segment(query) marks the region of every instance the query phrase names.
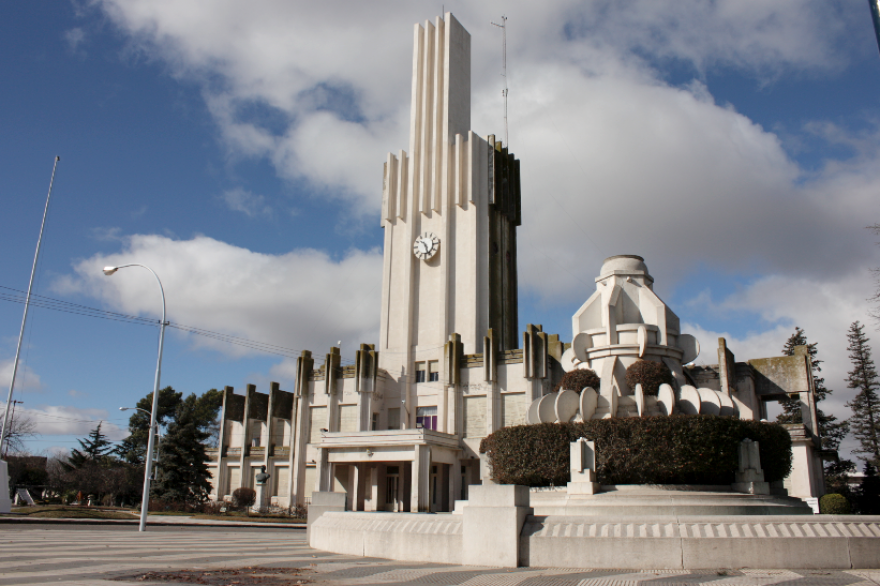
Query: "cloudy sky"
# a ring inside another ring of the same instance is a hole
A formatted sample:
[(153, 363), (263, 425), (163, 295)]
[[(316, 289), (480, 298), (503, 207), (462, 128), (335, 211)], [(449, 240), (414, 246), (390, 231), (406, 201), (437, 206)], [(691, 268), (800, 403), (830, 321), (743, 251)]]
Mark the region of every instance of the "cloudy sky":
[[(69, 448), (100, 420), (117, 440), (128, 420), (117, 411), (151, 391), (158, 329), (148, 324), (89, 316), (88, 307), (157, 321), (160, 309), (158, 289), (148, 272), (133, 267), (106, 278), (100, 267), (137, 261), (155, 269), (165, 286), (169, 321), (162, 382), (186, 393), (251, 382), (263, 391), (272, 379), (292, 388), (292, 356), (307, 348), (321, 355), (340, 339), (345, 359), (360, 342), (377, 341), (383, 232), (378, 226), (384, 153), (408, 148), (412, 24), (438, 15), (442, 5), (421, 2), (77, 0), (69, 3), (38, 1), (7, 4), (1, 21), (0, 172), (2, 272), (0, 279), (0, 380), (7, 385), (23, 308), (15, 295), (26, 289), (54, 156), (61, 155), (35, 293), (67, 304), (32, 309), (16, 396), (43, 434), (31, 449)], [(468, 3), (450, 0), (445, 3), (472, 35), (473, 126), (476, 133), (502, 135), (501, 32), (489, 23), (507, 15), (510, 147), (522, 161), (524, 209), (520, 232), (521, 324), (536, 323), (570, 341), (570, 316), (590, 293), (603, 258), (615, 254), (644, 255), (661, 295), (703, 344), (702, 362), (715, 363), (716, 337), (724, 334), (738, 359), (776, 355), (796, 325), (818, 344), (832, 398), (824, 408), (846, 418), (846, 329), (855, 319), (869, 323), (869, 336), (880, 339), (868, 313), (880, 251), (866, 226), (880, 221), (880, 60), (867, 2), (852, 0), (618, 0)]]

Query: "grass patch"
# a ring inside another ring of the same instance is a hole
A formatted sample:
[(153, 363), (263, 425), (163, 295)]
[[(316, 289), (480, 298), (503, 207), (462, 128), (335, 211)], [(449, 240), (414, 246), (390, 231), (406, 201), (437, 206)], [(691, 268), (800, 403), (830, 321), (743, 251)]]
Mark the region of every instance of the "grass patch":
[(258, 516), (256, 515), (246, 516), (242, 514), (217, 515), (203, 514), (194, 514), (191, 518), (198, 519), (206, 519), (222, 521), (241, 522), (270, 523), (305, 523), (306, 519), (301, 519), (283, 516)]

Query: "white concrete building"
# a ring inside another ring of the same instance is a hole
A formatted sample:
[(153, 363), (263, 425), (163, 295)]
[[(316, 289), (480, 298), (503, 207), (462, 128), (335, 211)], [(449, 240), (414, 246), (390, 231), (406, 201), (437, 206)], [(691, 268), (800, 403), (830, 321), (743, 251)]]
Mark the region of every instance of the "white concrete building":
[[(740, 417), (760, 417), (762, 401), (793, 391), (811, 397), (808, 356), (785, 362), (789, 378), (779, 379), (778, 359), (768, 368), (736, 362), (721, 342), (719, 366), (691, 372), (682, 366), (699, 347), (694, 339), (678, 331), (678, 319), (651, 290), (653, 280), (640, 256), (612, 257), (603, 264), (595, 293), (573, 317), (575, 348), (531, 325), (519, 330), (517, 311), (517, 229), (521, 221), (519, 161), (492, 135), (481, 137), (470, 129), (470, 35), (449, 12), (442, 18), (415, 25), (409, 150), (386, 156), (381, 223), (385, 240), (380, 334), (378, 344), (361, 344), (354, 366), (341, 367), (339, 348), (331, 348), (319, 365), (308, 350), (299, 359), (294, 389), (283, 392), (275, 382), (267, 395), (250, 386), (242, 397), (226, 386), (219, 446), (214, 452), (212, 497), (221, 500), (239, 486), (258, 488), (258, 506), (304, 504), (313, 491), (345, 491), (352, 511), (451, 511), (455, 500), (466, 498), (468, 485), (480, 484), (479, 442), (501, 426), (525, 423), (531, 406), (545, 400), (566, 370), (591, 365), (603, 379), (591, 417), (651, 415), (621, 380), (627, 365), (639, 358), (663, 361), (672, 367), (677, 383), (667, 411), (693, 409), (689, 388), (710, 389), (736, 405)], [(255, 477), (263, 465), (271, 478), (258, 487)], [(814, 408), (804, 436), (813, 446)], [(809, 496), (822, 489), (809, 480)], [(805, 456), (815, 469), (814, 453)]]

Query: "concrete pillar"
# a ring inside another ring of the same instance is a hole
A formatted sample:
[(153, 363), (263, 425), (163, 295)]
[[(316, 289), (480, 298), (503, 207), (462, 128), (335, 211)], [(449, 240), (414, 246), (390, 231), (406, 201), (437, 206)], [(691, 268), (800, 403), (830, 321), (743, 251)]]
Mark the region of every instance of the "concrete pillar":
[(450, 508), (454, 508), (455, 501), (462, 500), (462, 473), (461, 469), (462, 467), (460, 461), (450, 466), (449, 484), (450, 488)]
[(411, 477), (410, 512), (428, 512), (430, 509), (430, 479), (431, 451), (429, 446), (419, 445), (414, 447), (414, 457), (411, 467)]
[[(438, 400), (438, 427), (437, 431), (448, 433), (447, 430), (449, 427), (449, 403), (450, 387), (444, 384)], [(452, 387), (453, 391), (454, 394), (454, 387)]]
[(271, 501), (272, 491), (272, 487), (275, 483), (275, 470), (273, 460), (271, 456), (273, 448), (272, 440), (275, 434), (276, 419), (278, 415), (273, 409), (274, 404), (277, 399), (276, 395), (280, 390), (280, 384), (276, 382), (271, 382), (268, 398), (268, 404), (266, 420), (266, 439), (262, 464), (266, 467), (266, 472), (270, 477), (265, 486), (258, 488), (259, 485), (254, 487), (257, 492), (256, 509), (261, 512), (268, 510)]
[[(241, 487), (250, 487), (251, 474), (249, 465), (250, 441), (249, 437), (251, 422), (249, 415), (250, 407), (252, 396), (256, 391), (256, 386), (252, 384), (247, 384), (246, 389), (242, 422), (242, 444), (239, 462)], [(230, 487), (230, 491), (234, 491), (236, 487)]]
[(372, 512), (379, 511), (378, 504), (379, 487), (378, 486), (378, 465), (367, 465), (364, 474), (364, 495), (363, 510), (367, 512)]
[(498, 429), (498, 423), (500, 419), (500, 395), (497, 382), (493, 381), (487, 390), (486, 401), (486, 436), (490, 435)]
[(287, 494), (279, 495), (287, 499), (288, 507), (293, 508), (296, 504), (296, 496), (300, 492), (296, 490), (295, 483), (296, 477), (295, 468), (297, 464), (296, 457), (296, 448), (297, 444), (296, 437), (296, 431), (298, 416), (298, 408), (301, 400), (294, 395), (292, 402), (292, 407), (290, 415), (290, 437), (288, 441), (288, 467), (284, 473), (288, 475), (287, 482)]
[(332, 468), (329, 462), (329, 454), (327, 449), (321, 448), (318, 449), (319, 455), (316, 464), (317, 471), (319, 492), (330, 492), (332, 485), (331, 468)]
[(227, 397), (233, 394), (234, 388), (230, 386), (225, 386), (224, 391), (223, 402), (219, 424), (218, 443), (217, 473), (213, 479), (213, 487), (217, 501), (222, 501), (226, 491), (226, 484), (228, 481), (228, 466), (224, 459), (224, 453), (227, 448), (227, 439), (229, 422), (225, 418), (228, 401)]
[(346, 510), (346, 497), (345, 493), (340, 493), (325, 491), (320, 492), (316, 491), (311, 494), (311, 499), (307, 515), (307, 543), (310, 539), (311, 527), (318, 518), (326, 512), (341, 512)]
[(792, 438), (792, 471), (784, 481), (784, 485), (790, 496), (802, 499), (813, 507), (815, 512), (818, 512), (818, 500), (825, 492), (821, 458), (818, 453), (820, 448), (818, 438), (811, 434), (808, 428), (802, 424), (791, 424), (785, 426)]
[(482, 484), (496, 484), (493, 478), (491, 463), (489, 458), (489, 454), (485, 453), (481, 453), (479, 456), (479, 477)]
[(527, 486), (508, 485), (471, 486), (467, 505), (463, 510), (462, 565), (517, 568), (519, 561), (520, 532), (527, 515), (532, 514), (532, 510), (529, 505), (529, 490)]
[(290, 488), (295, 498), (295, 505), (305, 505), (305, 498), (314, 488), (305, 486), (306, 454), (306, 448), (309, 436), (310, 392), (309, 380), (312, 374), (314, 361), (309, 350), (303, 350), (301, 356), (297, 358), (297, 372), (294, 385), (295, 403), (295, 423), (292, 419), (291, 456), (291, 479)]

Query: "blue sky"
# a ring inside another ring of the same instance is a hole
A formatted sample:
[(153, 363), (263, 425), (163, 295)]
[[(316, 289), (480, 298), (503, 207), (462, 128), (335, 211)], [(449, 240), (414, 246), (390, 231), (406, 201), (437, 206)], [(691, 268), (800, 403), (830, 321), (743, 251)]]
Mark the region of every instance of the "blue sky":
[[(158, 319), (158, 293), (147, 271), (129, 269), (105, 278), (101, 266), (136, 261), (153, 267), (165, 284), (170, 322), (283, 347), (290, 356), (307, 347), (320, 356), (339, 340), (348, 359), (357, 344), (377, 339), (382, 235), (378, 223), (384, 153), (407, 148), (412, 24), (436, 16), (439, 6), (421, 2), (342, 3), (97, 1), (9, 3), (0, 22), (0, 76), (0, 194), (3, 204), (3, 288), (26, 289), (54, 155), (61, 156), (36, 287), (39, 295), (130, 315)], [(796, 324), (819, 344), (828, 386), (836, 391), (827, 409), (845, 418), (846, 329), (855, 319), (870, 323), (871, 268), (880, 266), (875, 237), (863, 227), (880, 221), (880, 102), (880, 60), (867, 2), (794, 0), (774, 2), (651, 0), (593, 1), (445, 3), (472, 35), (473, 128), (481, 134), (501, 133), (500, 33), (488, 23), (507, 14), (511, 148), (523, 161), (524, 220), (520, 233), (521, 324), (538, 323), (570, 340), (570, 316), (589, 295), (602, 259), (613, 254), (642, 254), (656, 280), (655, 288), (703, 343), (703, 362), (714, 363), (715, 338), (724, 334), (739, 360), (776, 354)], [(127, 420), (117, 410), (151, 391), (157, 336), (154, 327), (33, 308), (16, 395), (42, 433), (31, 449), (69, 448), (101, 419), (118, 439)], [(162, 382), (186, 393), (274, 380), (292, 388), (293, 361), (169, 328)], [(7, 383), (23, 306), (4, 300), (0, 305), (0, 376)]]

